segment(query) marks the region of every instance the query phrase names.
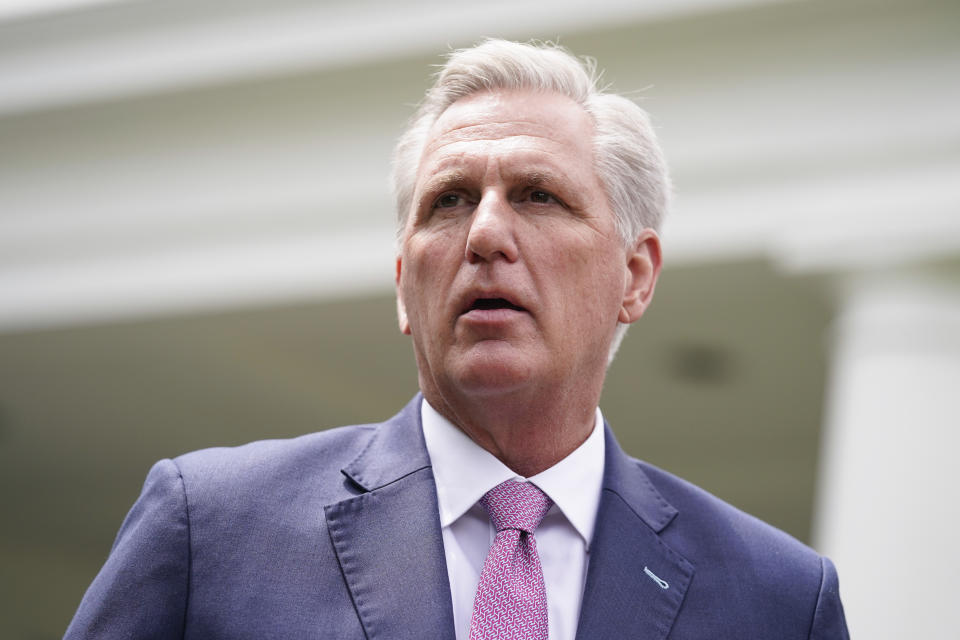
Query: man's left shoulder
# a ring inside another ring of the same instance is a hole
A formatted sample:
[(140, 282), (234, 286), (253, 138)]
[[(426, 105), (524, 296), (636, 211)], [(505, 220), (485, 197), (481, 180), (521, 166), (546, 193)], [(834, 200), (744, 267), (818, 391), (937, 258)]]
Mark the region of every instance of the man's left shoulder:
[[(642, 461), (635, 461), (662, 498), (676, 510), (676, 515), (659, 534), (661, 541), (693, 565), (694, 573), (684, 606), (717, 613), (710, 623), (722, 638), (737, 630), (752, 630), (750, 637), (847, 638), (836, 570), (830, 561), (792, 536), (737, 508), (687, 481)], [(682, 616), (677, 623), (682, 627), (696, 620)]]
[(747, 513), (699, 487), (651, 464), (637, 460), (636, 462), (663, 498), (678, 511), (673, 521), (662, 533), (675, 549), (695, 564), (698, 559), (712, 560), (718, 552), (726, 558), (724, 564), (739, 563), (759, 568), (768, 567), (772, 576), (790, 574), (796, 580), (798, 571), (810, 574), (810, 578), (819, 580), (821, 569), (821, 555), (789, 534)]

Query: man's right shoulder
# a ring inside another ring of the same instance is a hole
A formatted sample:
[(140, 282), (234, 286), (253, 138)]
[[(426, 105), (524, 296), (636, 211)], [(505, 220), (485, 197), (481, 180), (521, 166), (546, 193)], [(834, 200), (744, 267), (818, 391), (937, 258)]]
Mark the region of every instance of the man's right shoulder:
[(385, 428), (384, 423), (338, 427), (293, 438), (263, 440), (232, 447), (214, 447), (195, 451), (156, 463), (150, 475), (161, 473), (161, 467), (166, 473), (179, 475), (187, 502), (197, 510), (212, 508), (221, 509), (230, 504), (257, 504), (265, 501), (290, 504), (317, 500), (323, 502), (341, 499), (353, 494), (341, 471), (365, 449), (378, 429)]
[(391, 438), (407, 439), (413, 428), (419, 429), (419, 393), (398, 414), (383, 422), (337, 427), (293, 438), (262, 440), (238, 446), (203, 449), (158, 462), (151, 471), (147, 484), (154, 479), (179, 484), (191, 509), (220, 508), (231, 505), (258, 504), (266, 500), (273, 500), (293, 506), (327, 504), (353, 496), (362, 490), (344, 472), (350, 465), (362, 457), (376, 441), (386, 441), (388, 450), (394, 449)]
[(205, 448), (177, 456), (173, 461), (180, 469), (192, 473), (220, 473), (241, 471), (247, 473), (274, 472), (281, 468), (313, 467), (319, 461), (346, 464), (362, 451), (376, 430), (382, 427), (384, 422), (336, 427), (292, 438), (260, 440), (237, 446)]

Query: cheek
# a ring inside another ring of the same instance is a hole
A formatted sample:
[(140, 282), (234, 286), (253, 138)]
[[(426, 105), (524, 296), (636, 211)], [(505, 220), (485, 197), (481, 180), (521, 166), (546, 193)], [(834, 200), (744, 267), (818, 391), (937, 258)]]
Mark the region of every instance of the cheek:
[(416, 232), (408, 241), (408, 253), (417, 266), (420, 273), (427, 271), (427, 278), (433, 273), (440, 269), (455, 267), (459, 264), (458, 255), (462, 255), (466, 235), (460, 231), (459, 227), (452, 224), (448, 224)]
[(588, 243), (569, 243), (565, 245), (557, 243), (554, 248), (551, 269), (560, 283), (591, 297), (602, 296), (616, 281), (621, 280), (623, 276), (615, 248), (598, 247)]
[(400, 285), (408, 315), (412, 323), (421, 324), (442, 310), (445, 293), (450, 289), (450, 280), (457, 264), (453, 259), (450, 244), (438, 239), (427, 242), (420, 238), (409, 240), (403, 256), (403, 267), (401, 272)]
[(571, 252), (557, 267), (558, 285), (565, 289), (563, 296), (566, 300), (567, 311), (576, 314), (581, 322), (601, 326), (615, 321), (621, 307), (625, 282), (625, 271), (611, 255), (610, 251), (587, 251), (582, 253)]

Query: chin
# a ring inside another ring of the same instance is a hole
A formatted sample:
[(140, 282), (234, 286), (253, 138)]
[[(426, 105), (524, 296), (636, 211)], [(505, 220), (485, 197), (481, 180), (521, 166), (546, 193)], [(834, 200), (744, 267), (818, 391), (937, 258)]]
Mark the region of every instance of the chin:
[(527, 386), (536, 378), (535, 374), (537, 370), (533, 359), (511, 347), (487, 349), (472, 349), (470, 353), (460, 358), (447, 369), (451, 374), (451, 382), (458, 388), (476, 395), (496, 395), (517, 391)]

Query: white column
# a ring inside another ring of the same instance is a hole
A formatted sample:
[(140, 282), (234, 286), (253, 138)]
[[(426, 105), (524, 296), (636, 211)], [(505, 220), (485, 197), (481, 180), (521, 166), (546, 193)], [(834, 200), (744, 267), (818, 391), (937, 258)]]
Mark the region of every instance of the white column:
[(814, 544), (837, 563), (851, 636), (875, 640), (913, 638), (954, 638), (960, 634), (960, 277), (876, 274), (852, 279), (841, 302), (835, 334), (814, 532)]

